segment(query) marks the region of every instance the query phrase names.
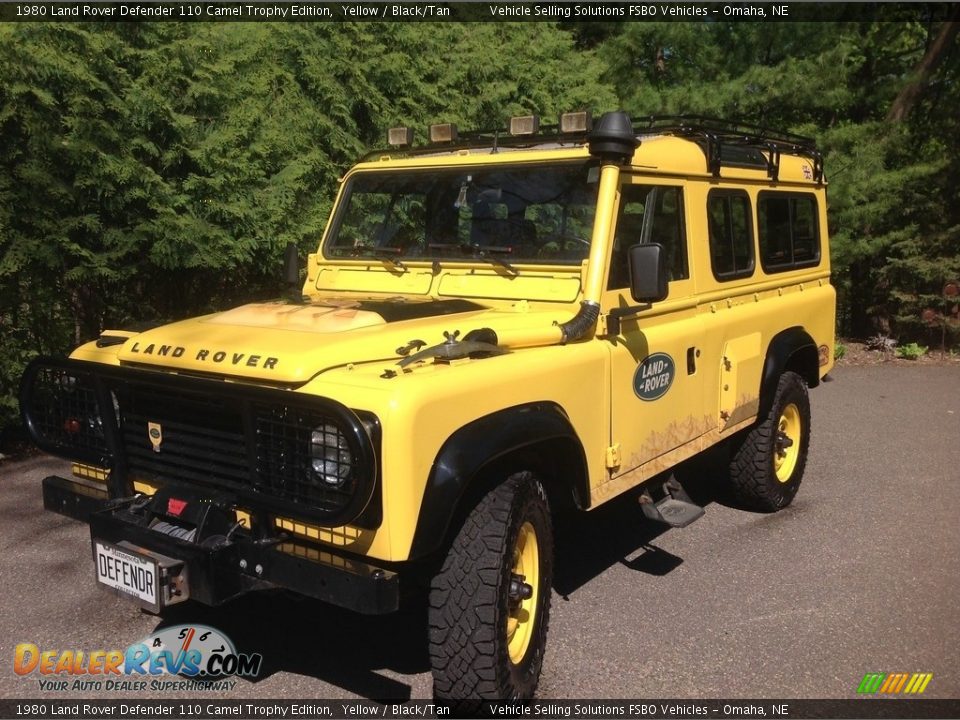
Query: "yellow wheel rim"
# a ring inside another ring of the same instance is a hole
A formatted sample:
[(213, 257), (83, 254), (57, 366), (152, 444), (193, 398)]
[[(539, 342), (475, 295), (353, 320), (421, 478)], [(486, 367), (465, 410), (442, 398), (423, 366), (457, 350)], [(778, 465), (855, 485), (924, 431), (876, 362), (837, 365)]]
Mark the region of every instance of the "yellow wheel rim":
[(791, 403), (785, 407), (779, 419), (776, 436), (774, 440), (774, 467), (776, 476), (779, 482), (784, 483), (789, 481), (795, 469), (800, 450), (800, 443), (802, 424), (799, 410), (797, 406)]
[(539, 551), (536, 533), (531, 523), (526, 522), (520, 527), (513, 555), (513, 577), (522, 576), (522, 581), (531, 586), (532, 592), (529, 598), (521, 599), (512, 599), (508, 597), (508, 612), (506, 624), (508, 651), (511, 662), (516, 665), (522, 661), (528, 650), (534, 632), (539, 592)]

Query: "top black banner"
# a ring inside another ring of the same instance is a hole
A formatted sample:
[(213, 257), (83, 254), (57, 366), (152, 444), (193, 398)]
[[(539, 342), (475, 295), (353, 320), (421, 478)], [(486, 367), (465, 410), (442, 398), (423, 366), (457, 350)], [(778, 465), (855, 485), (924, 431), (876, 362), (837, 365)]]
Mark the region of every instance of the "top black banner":
[(531, 2), (527, 1), (505, 2), (500, 0), (461, 2), (394, 2), (390, 0), (355, 2), (162, 2), (140, 1), (104, 2), (86, 0), (53, 2), (21, 2), (14, 0), (0, 0), (0, 22), (124, 22), (135, 21), (180, 22), (184, 21), (217, 22), (607, 22), (849, 22), (876, 21), (903, 22), (919, 21), (928, 22), (946, 19), (955, 3), (918, 3), (908, 2), (874, 3), (746, 2)]

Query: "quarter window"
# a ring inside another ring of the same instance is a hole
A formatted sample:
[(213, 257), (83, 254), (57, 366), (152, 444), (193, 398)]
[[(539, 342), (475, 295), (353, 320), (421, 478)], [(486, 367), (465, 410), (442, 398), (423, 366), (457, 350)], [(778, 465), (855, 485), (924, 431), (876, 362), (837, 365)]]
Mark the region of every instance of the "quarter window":
[(819, 263), (820, 253), (817, 206), (815, 196), (807, 194), (791, 194), (765, 191), (759, 193), (757, 210), (758, 216), (758, 229), (761, 263), (765, 272), (783, 272), (796, 268), (813, 266)]
[(718, 280), (729, 280), (747, 277), (753, 274), (754, 262), (750, 203), (746, 193), (731, 191), (714, 191), (709, 192), (707, 206), (709, 241), (713, 273)]

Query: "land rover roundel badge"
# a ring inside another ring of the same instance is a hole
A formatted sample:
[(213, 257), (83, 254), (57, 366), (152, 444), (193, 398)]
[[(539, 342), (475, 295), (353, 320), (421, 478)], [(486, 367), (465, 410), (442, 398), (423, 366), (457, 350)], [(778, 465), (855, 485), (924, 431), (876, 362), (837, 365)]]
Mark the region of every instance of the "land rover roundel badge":
[(667, 393), (673, 381), (675, 372), (675, 365), (672, 357), (664, 353), (655, 353), (645, 358), (639, 365), (634, 376), (634, 392), (641, 400), (650, 401), (658, 399)]

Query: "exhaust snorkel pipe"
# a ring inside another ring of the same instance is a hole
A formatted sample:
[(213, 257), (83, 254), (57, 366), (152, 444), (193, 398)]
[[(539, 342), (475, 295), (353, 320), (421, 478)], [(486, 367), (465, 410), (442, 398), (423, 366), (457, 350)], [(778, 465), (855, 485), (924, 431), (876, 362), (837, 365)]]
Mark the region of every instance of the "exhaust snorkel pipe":
[(639, 143), (633, 130), (631, 120), (625, 111), (605, 113), (596, 124), (589, 137), (589, 152), (602, 160), (597, 205), (598, 210), (594, 224), (583, 300), (579, 311), (574, 317), (558, 326), (561, 333), (561, 344), (577, 340), (587, 335), (594, 327), (599, 317), (606, 259), (609, 255), (610, 233), (613, 223), (614, 202), (619, 185), (620, 167), (630, 161)]

